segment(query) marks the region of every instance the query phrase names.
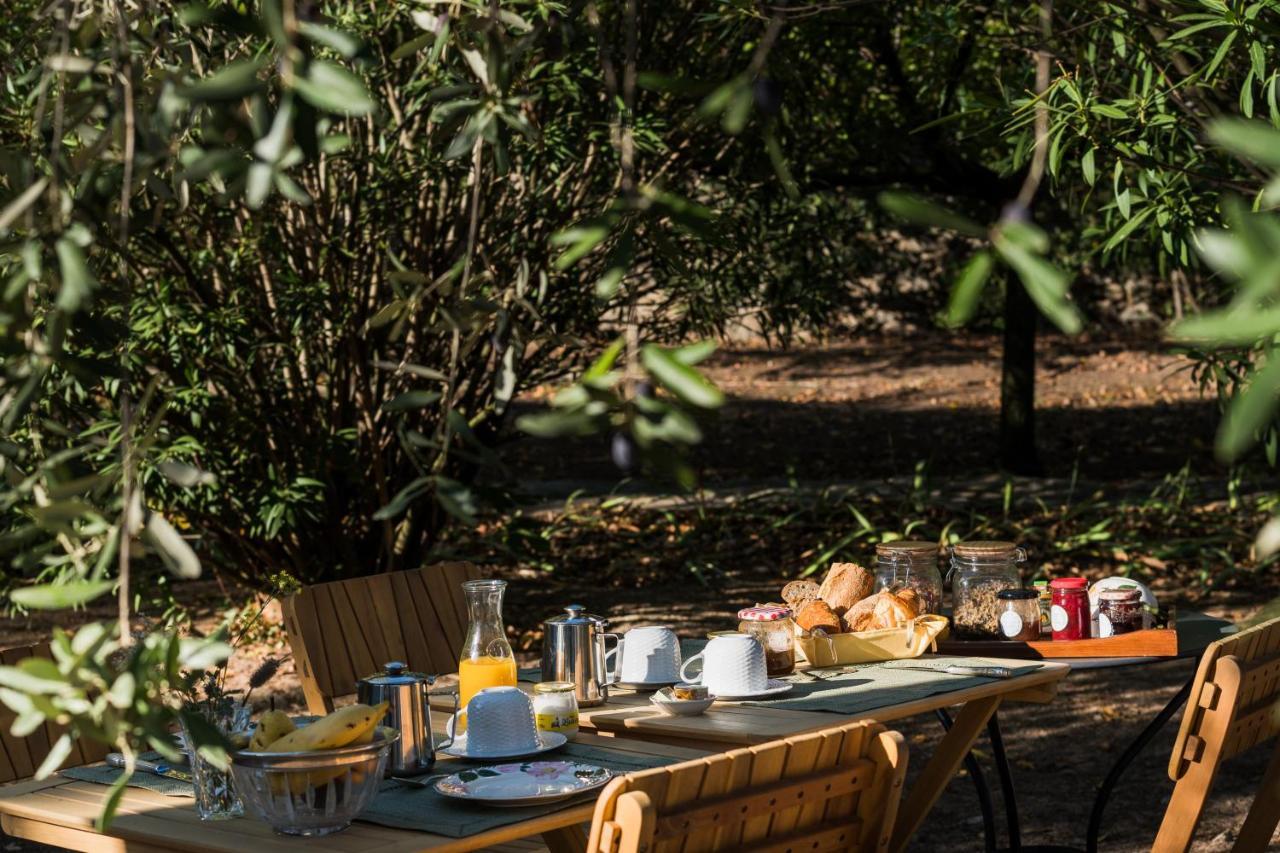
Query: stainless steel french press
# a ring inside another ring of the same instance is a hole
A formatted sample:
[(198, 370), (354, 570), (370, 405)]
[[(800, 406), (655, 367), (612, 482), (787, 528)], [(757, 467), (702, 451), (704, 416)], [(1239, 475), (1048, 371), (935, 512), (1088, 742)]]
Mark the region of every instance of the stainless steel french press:
[[(401, 662), (385, 663), (383, 672), (361, 679), (357, 685), (358, 702), (369, 705), (375, 705), (385, 701), (390, 705), (384, 724), (400, 731), (401, 736), (389, 755), (386, 776), (413, 776), (430, 772), (434, 766), (436, 746), (432, 736), (431, 713), (428, 692), (436, 677), (406, 670), (408, 666)], [(452, 736), (437, 746), (442, 749), (453, 744)], [(458, 693), (452, 694), (455, 716), (458, 709)]]

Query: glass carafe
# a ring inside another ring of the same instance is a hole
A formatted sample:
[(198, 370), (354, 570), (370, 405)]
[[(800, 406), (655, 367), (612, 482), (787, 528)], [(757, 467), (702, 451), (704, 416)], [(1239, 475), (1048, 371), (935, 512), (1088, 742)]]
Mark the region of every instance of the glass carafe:
[(460, 706), (464, 709), (471, 697), (484, 688), (500, 686), (515, 686), (517, 682), (516, 665), (512, 649), (506, 636), (502, 613), (502, 602), (507, 582), (499, 580), (475, 580), (462, 583), (466, 595), (469, 618), (468, 630), (459, 658), (459, 682)]

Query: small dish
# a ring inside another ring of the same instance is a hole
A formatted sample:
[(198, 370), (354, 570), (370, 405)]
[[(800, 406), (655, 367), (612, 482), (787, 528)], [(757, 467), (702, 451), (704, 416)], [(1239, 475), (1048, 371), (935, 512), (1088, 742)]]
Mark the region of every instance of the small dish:
[(708, 695), (705, 699), (686, 700), (675, 699), (669, 687), (654, 693), (651, 697), (650, 702), (663, 713), (670, 716), (695, 716), (704, 713), (714, 702), (716, 697)]
[(564, 745), (568, 739), (565, 735), (557, 732), (541, 731), (538, 733), (541, 743), (540, 748), (530, 751), (523, 751), (511, 753), (485, 753), (477, 754), (470, 751), (468, 747), (468, 738), (465, 732), (457, 737), (451, 746), (439, 750), (449, 756), (471, 760), (487, 761), (500, 760), (509, 760), (538, 755), (558, 748)]

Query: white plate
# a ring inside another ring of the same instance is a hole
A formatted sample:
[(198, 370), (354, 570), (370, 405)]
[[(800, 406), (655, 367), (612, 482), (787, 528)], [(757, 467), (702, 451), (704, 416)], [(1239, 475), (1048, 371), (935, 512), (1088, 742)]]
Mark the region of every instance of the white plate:
[(620, 681), (614, 682), (610, 685), (639, 692), (648, 692), (660, 690), (665, 687), (669, 687), (680, 682), (677, 680), (670, 680), (668, 681), (644, 682), (624, 682)]
[(567, 742), (567, 737), (559, 732), (538, 732), (542, 744), (540, 748), (532, 751), (523, 751), (512, 753), (485, 753), (477, 754), (468, 751), (467, 734), (464, 733), (457, 737), (452, 745), (441, 750), (445, 754), (455, 757), (473, 760), (504, 760), (522, 758), (541, 754), (559, 748)]
[(515, 807), (551, 803), (567, 799), (603, 786), (614, 776), (610, 770), (598, 766), (570, 761), (536, 761), (475, 768), (462, 771), (437, 780), (432, 787), (443, 796), (484, 805)]
[(794, 684), (777, 679), (769, 679), (765, 691), (749, 694), (716, 694), (716, 700), (738, 701), (765, 698), (784, 694), (793, 688)]

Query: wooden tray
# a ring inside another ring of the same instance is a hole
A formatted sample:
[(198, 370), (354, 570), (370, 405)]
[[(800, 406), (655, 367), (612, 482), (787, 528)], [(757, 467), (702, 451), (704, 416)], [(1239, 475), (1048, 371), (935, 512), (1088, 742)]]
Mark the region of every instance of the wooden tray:
[(1179, 643), (1174, 611), (1171, 607), (1164, 616), (1166, 623), (1163, 627), (1147, 629), (1107, 638), (1055, 642), (1049, 639), (1025, 642), (1004, 640), (965, 640), (949, 637), (937, 643), (937, 652), (943, 654), (987, 656), (1023, 659), (1128, 657), (1175, 657), (1179, 655)]

